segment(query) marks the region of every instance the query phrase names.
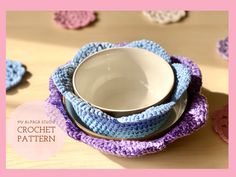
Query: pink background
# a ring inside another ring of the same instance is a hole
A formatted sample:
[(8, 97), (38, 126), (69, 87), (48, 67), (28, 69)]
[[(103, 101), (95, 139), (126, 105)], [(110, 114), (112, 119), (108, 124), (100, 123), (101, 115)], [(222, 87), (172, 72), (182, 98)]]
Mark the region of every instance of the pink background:
[[(234, 52), (236, 47), (236, 20), (236, 11), (232, 8), (236, 7), (236, 2), (233, 0), (177, 0), (166, 0), (161, 3), (156, 0), (141, 0), (133, 2), (130, 0), (121, 0), (117, 1), (113, 0), (71, 0), (64, 1), (62, 0), (54, 1), (42, 0), (37, 2), (32, 0), (8, 0), (0, 4), (0, 67), (1, 65), (0, 74), (0, 90), (1, 88), (0, 97), (0, 114), (1, 118), (0, 127), (0, 136), (1, 134), (0, 143), (0, 176), (57, 176), (96, 176), (112, 175), (113, 176), (156, 176), (158, 175), (163, 177), (168, 176), (212, 176), (235, 176), (236, 172), (235, 168), (236, 160), (232, 157), (236, 157), (236, 145), (235, 136), (236, 122), (234, 118), (236, 115), (235, 109), (232, 109), (232, 105), (236, 102), (235, 97), (236, 84), (234, 84), (233, 78), (236, 74), (236, 70), (231, 67), (236, 66), (236, 53)], [(229, 41), (230, 45), (229, 52), (230, 57), (229, 62), (230, 81), (229, 92), (230, 95), (229, 100), (229, 120), (230, 124), (229, 135), (229, 168), (224, 170), (205, 169), (203, 170), (173, 170), (175, 169), (152, 170), (75, 170), (5, 170), (5, 140), (6, 142), (5, 133), (6, 128), (5, 125), (6, 121), (5, 116), (5, 12), (9, 10), (54, 10), (57, 9), (69, 9), (104, 10), (136, 10), (159, 9), (166, 9), (171, 10), (175, 9), (194, 10), (229, 10)]]

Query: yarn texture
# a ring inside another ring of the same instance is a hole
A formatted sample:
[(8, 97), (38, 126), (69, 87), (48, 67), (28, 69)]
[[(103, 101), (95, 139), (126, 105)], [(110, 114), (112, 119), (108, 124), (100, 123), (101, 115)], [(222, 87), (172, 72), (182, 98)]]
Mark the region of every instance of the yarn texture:
[(61, 25), (63, 28), (70, 29), (78, 29), (84, 27), (88, 25), (96, 20), (96, 16), (94, 12), (92, 11), (58, 11), (54, 13), (54, 20), (57, 24)]
[(19, 61), (15, 61), (7, 59), (6, 60), (6, 90), (8, 90), (13, 87), (20, 83), (20, 82), (22, 79), (25, 73), (25, 69)]
[(186, 16), (186, 11), (143, 11), (143, 14), (146, 16), (152, 21), (156, 22), (160, 24), (165, 24), (174, 23), (179, 21)]
[(225, 39), (218, 41), (217, 45), (217, 49), (219, 53), (222, 57), (223, 58), (227, 60), (229, 55), (228, 52), (228, 47), (229, 49), (228, 42), (228, 37), (225, 38)]
[(171, 57), (169, 59), (172, 64), (182, 64), (186, 66), (189, 70), (191, 74), (191, 80), (188, 89), (188, 104), (186, 109), (179, 122), (167, 133), (161, 137), (153, 140), (147, 141), (112, 140), (108, 140), (92, 137), (86, 134), (77, 127), (72, 122), (69, 118), (64, 107), (62, 100), (62, 94), (57, 87), (51, 77), (49, 83), (50, 97), (46, 100), (51, 104), (55, 105), (62, 113), (66, 121), (67, 130), (67, 134), (71, 137), (105, 153), (112, 154), (117, 156), (128, 157), (135, 157), (157, 152), (161, 151), (167, 147), (167, 145), (171, 143), (177, 139), (191, 134), (196, 131), (205, 124), (207, 117), (207, 103), (205, 97), (200, 94), (201, 84), (202, 86), (202, 80), (201, 73), (198, 67), (190, 60), (184, 57)]
[(109, 43), (91, 43), (81, 48), (77, 54), (72, 61), (63, 66), (59, 68), (53, 73), (52, 78), (56, 86), (62, 95), (68, 100), (69, 100), (78, 116), (79, 116), (85, 125), (92, 131), (102, 135), (118, 138), (139, 138), (144, 137), (158, 130), (162, 126), (166, 119), (169, 115), (169, 112), (187, 89), (189, 85), (191, 79), (190, 70), (184, 65), (180, 63), (171, 63), (169, 55), (165, 51), (160, 45), (151, 41), (145, 40), (135, 41), (122, 46), (125, 47), (133, 47), (142, 48), (150, 51), (164, 58), (172, 67), (174, 71), (176, 79), (175, 84), (176, 85), (173, 93), (169, 101), (163, 104), (156, 106), (151, 107), (140, 113), (127, 116), (123, 116), (118, 118), (113, 117), (98, 109), (90, 105), (90, 104), (79, 98), (73, 93), (72, 76), (74, 71), (78, 64), (88, 57), (94, 53), (107, 48), (112, 48), (119, 47), (121, 46)]

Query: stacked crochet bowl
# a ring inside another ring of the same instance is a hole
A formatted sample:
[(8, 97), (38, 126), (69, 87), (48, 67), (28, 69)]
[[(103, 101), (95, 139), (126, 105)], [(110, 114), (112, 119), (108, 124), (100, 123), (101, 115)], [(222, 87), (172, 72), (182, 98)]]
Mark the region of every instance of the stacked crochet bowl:
[[(191, 60), (183, 57), (170, 57), (167, 53), (160, 45), (154, 42), (146, 40), (141, 40), (128, 43), (117, 44), (107, 43), (90, 43), (82, 47), (73, 59), (66, 64), (60, 67), (55, 71), (50, 79), (50, 95), (47, 101), (56, 106), (63, 114), (66, 121), (66, 128), (68, 135), (77, 140), (87, 144), (106, 153), (126, 157), (133, 157), (156, 152), (163, 150), (168, 144), (179, 138), (190, 134), (200, 128), (205, 123), (207, 116), (207, 106), (206, 99), (200, 93), (201, 86), (202, 82), (200, 70)], [(73, 75), (76, 69), (83, 62), (93, 55), (105, 50), (115, 48), (139, 48), (147, 51), (160, 57), (170, 65), (174, 74), (174, 86), (167, 99), (159, 104), (152, 105), (141, 111), (132, 113), (130, 115), (114, 116), (88, 102), (77, 95), (74, 90)]]

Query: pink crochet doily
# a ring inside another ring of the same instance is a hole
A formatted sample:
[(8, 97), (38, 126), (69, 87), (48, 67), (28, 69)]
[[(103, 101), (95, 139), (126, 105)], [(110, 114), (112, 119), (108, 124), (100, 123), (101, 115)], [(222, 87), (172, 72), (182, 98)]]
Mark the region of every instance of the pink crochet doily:
[(222, 108), (217, 110), (213, 113), (213, 125), (214, 129), (227, 144), (228, 142), (228, 104), (226, 105)]
[(56, 23), (67, 29), (78, 29), (86, 26), (92, 22), (93, 22), (97, 19), (96, 18), (95, 12), (91, 11), (56, 11), (54, 14), (54, 19)]

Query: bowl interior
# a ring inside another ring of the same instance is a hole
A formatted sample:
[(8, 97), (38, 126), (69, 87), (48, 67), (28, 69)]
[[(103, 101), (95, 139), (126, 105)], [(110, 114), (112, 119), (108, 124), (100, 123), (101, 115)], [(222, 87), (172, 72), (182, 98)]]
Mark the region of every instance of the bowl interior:
[(76, 69), (73, 76), (73, 86), (76, 94), (81, 98), (98, 108), (109, 111), (130, 111), (142, 109), (159, 103), (165, 99), (171, 91), (174, 85), (174, 74), (170, 65), (163, 59), (159, 56), (146, 50), (137, 48), (116, 48), (114, 49), (104, 50), (93, 55), (83, 61)]

